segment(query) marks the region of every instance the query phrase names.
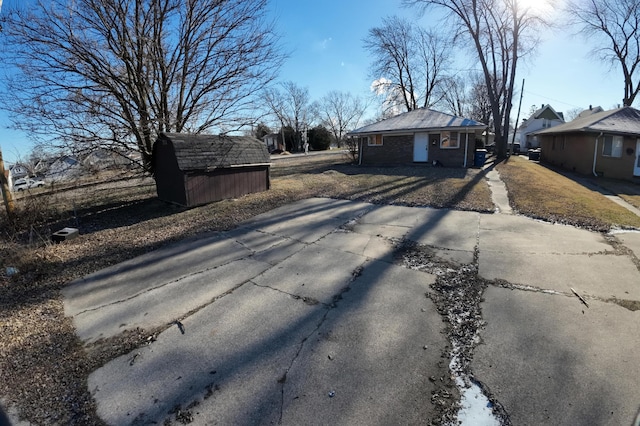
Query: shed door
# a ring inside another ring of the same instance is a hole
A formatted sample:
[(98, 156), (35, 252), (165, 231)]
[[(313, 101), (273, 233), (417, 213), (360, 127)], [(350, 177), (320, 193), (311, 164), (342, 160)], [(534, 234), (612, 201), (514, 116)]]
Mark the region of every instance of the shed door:
[(417, 133), (414, 135), (413, 158), (413, 162), (427, 162), (428, 160), (429, 135), (426, 133)]
[(636, 152), (635, 150), (636, 155), (636, 159), (634, 167), (634, 176), (640, 176), (640, 139), (637, 139), (636, 148)]

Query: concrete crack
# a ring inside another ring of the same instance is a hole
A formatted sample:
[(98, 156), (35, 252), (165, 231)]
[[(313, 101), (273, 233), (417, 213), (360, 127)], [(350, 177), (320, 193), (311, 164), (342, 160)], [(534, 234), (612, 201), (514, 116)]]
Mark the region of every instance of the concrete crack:
[[(576, 298), (576, 294), (570, 291), (565, 292), (561, 291), (540, 288), (526, 285), (514, 284), (508, 282), (504, 280), (497, 279), (488, 283), (491, 285), (512, 290), (516, 290), (529, 292), (546, 294), (550, 295), (561, 296), (572, 298)], [(581, 294), (579, 295), (587, 301), (594, 300), (606, 303), (610, 303), (615, 304), (631, 311), (636, 311), (640, 310), (640, 301), (627, 299), (620, 299), (615, 297), (607, 298), (586, 294)]]
[[(483, 396), (488, 402), (482, 407), (489, 412), (485, 415), (492, 424), (511, 425), (510, 420), (504, 408), (473, 375), (471, 365), (474, 349), (480, 341), (479, 331), (485, 325), (480, 307), (488, 282), (478, 277), (478, 252), (477, 245), (474, 254), (474, 260), (472, 264), (458, 265), (438, 259), (434, 253), (434, 248), (418, 245), (412, 242), (406, 242), (404, 247), (399, 250), (398, 255), (406, 267), (436, 275), (436, 280), (426, 297), (432, 300), (447, 326), (446, 331), (451, 347), (445, 349), (443, 356), (450, 359), (449, 368), (461, 395), (459, 400), (432, 398), (432, 403), (441, 408), (440, 424), (458, 424), (458, 416), (462, 413), (465, 403), (477, 404), (478, 400), (469, 403), (469, 399)], [(491, 409), (485, 408), (490, 405)]]
[[(282, 424), (282, 421), (284, 409), (285, 387), (288, 373), (296, 362), (305, 344), (322, 326), (326, 320), (330, 312), (338, 306), (338, 302), (342, 299), (343, 294), (350, 291), (352, 285), (362, 273), (364, 269), (364, 263), (352, 271), (352, 277), (341, 291), (334, 295), (330, 304), (322, 303), (323, 308), (325, 311), (322, 317), (316, 326), (308, 335), (304, 336), (299, 345), (297, 350), (283, 374), (277, 381), (281, 386), (281, 395), (280, 414), (278, 424)], [(287, 294), (289, 294), (276, 289), (272, 289)]]
[(271, 286), (259, 284), (253, 281), (250, 281), (253, 285), (257, 287), (269, 289), (288, 296), (296, 300), (301, 300), (308, 305), (314, 305), (321, 304), (326, 307), (331, 306), (328, 304), (319, 302), (319, 301), (311, 297), (299, 295), (287, 292), (277, 288)]
[(144, 290), (125, 298), (115, 301), (80, 311), (73, 315), (81, 315), (85, 313), (99, 310), (105, 307), (118, 305), (134, 299), (140, 296), (162, 288), (172, 284), (178, 283), (186, 279), (212, 271), (237, 261), (251, 257), (253, 255), (250, 255), (244, 258), (235, 259), (228, 262), (191, 273), (170, 281), (168, 281), (153, 287), (144, 289)]

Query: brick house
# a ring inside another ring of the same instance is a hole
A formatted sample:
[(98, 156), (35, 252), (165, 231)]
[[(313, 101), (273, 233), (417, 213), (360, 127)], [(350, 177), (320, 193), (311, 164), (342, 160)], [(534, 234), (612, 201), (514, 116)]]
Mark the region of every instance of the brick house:
[(583, 174), (601, 176), (618, 179), (637, 179), (640, 175), (640, 111), (631, 107), (624, 107), (606, 111), (602, 111), (580, 116), (572, 121), (537, 133), (538, 138), (541, 144), (541, 161)]
[(363, 127), (348, 133), (348, 137), (358, 139), (359, 164), (374, 165), (394, 165), (418, 163), (442, 165), (446, 167), (467, 167), (473, 164), (476, 140), (481, 141), (483, 132), (487, 129), (487, 125), (470, 119), (459, 117), (429, 109), (421, 108), (398, 115)]

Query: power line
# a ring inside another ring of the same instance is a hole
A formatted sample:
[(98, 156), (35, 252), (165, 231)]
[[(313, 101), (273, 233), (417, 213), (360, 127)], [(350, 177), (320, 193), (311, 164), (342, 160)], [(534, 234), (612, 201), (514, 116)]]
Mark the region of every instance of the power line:
[(580, 106), (562, 101), (539, 94), (525, 90), (524, 92), (527, 94), (536, 96), (540, 97), (545, 100), (566, 105), (571, 107), (578, 108), (584, 108), (584, 106)]

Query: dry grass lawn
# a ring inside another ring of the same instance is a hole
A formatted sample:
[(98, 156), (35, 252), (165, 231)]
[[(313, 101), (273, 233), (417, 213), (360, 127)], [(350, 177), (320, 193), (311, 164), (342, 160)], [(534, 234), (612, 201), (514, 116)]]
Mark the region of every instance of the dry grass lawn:
[(535, 218), (555, 222), (565, 223), (601, 231), (608, 231), (611, 227), (634, 228), (640, 228), (640, 218), (628, 210), (609, 200), (597, 191), (590, 190), (571, 179), (544, 166), (521, 157), (511, 157), (510, 159), (497, 165), (497, 169), (508, 190), (511, 205), (518, 213)]

